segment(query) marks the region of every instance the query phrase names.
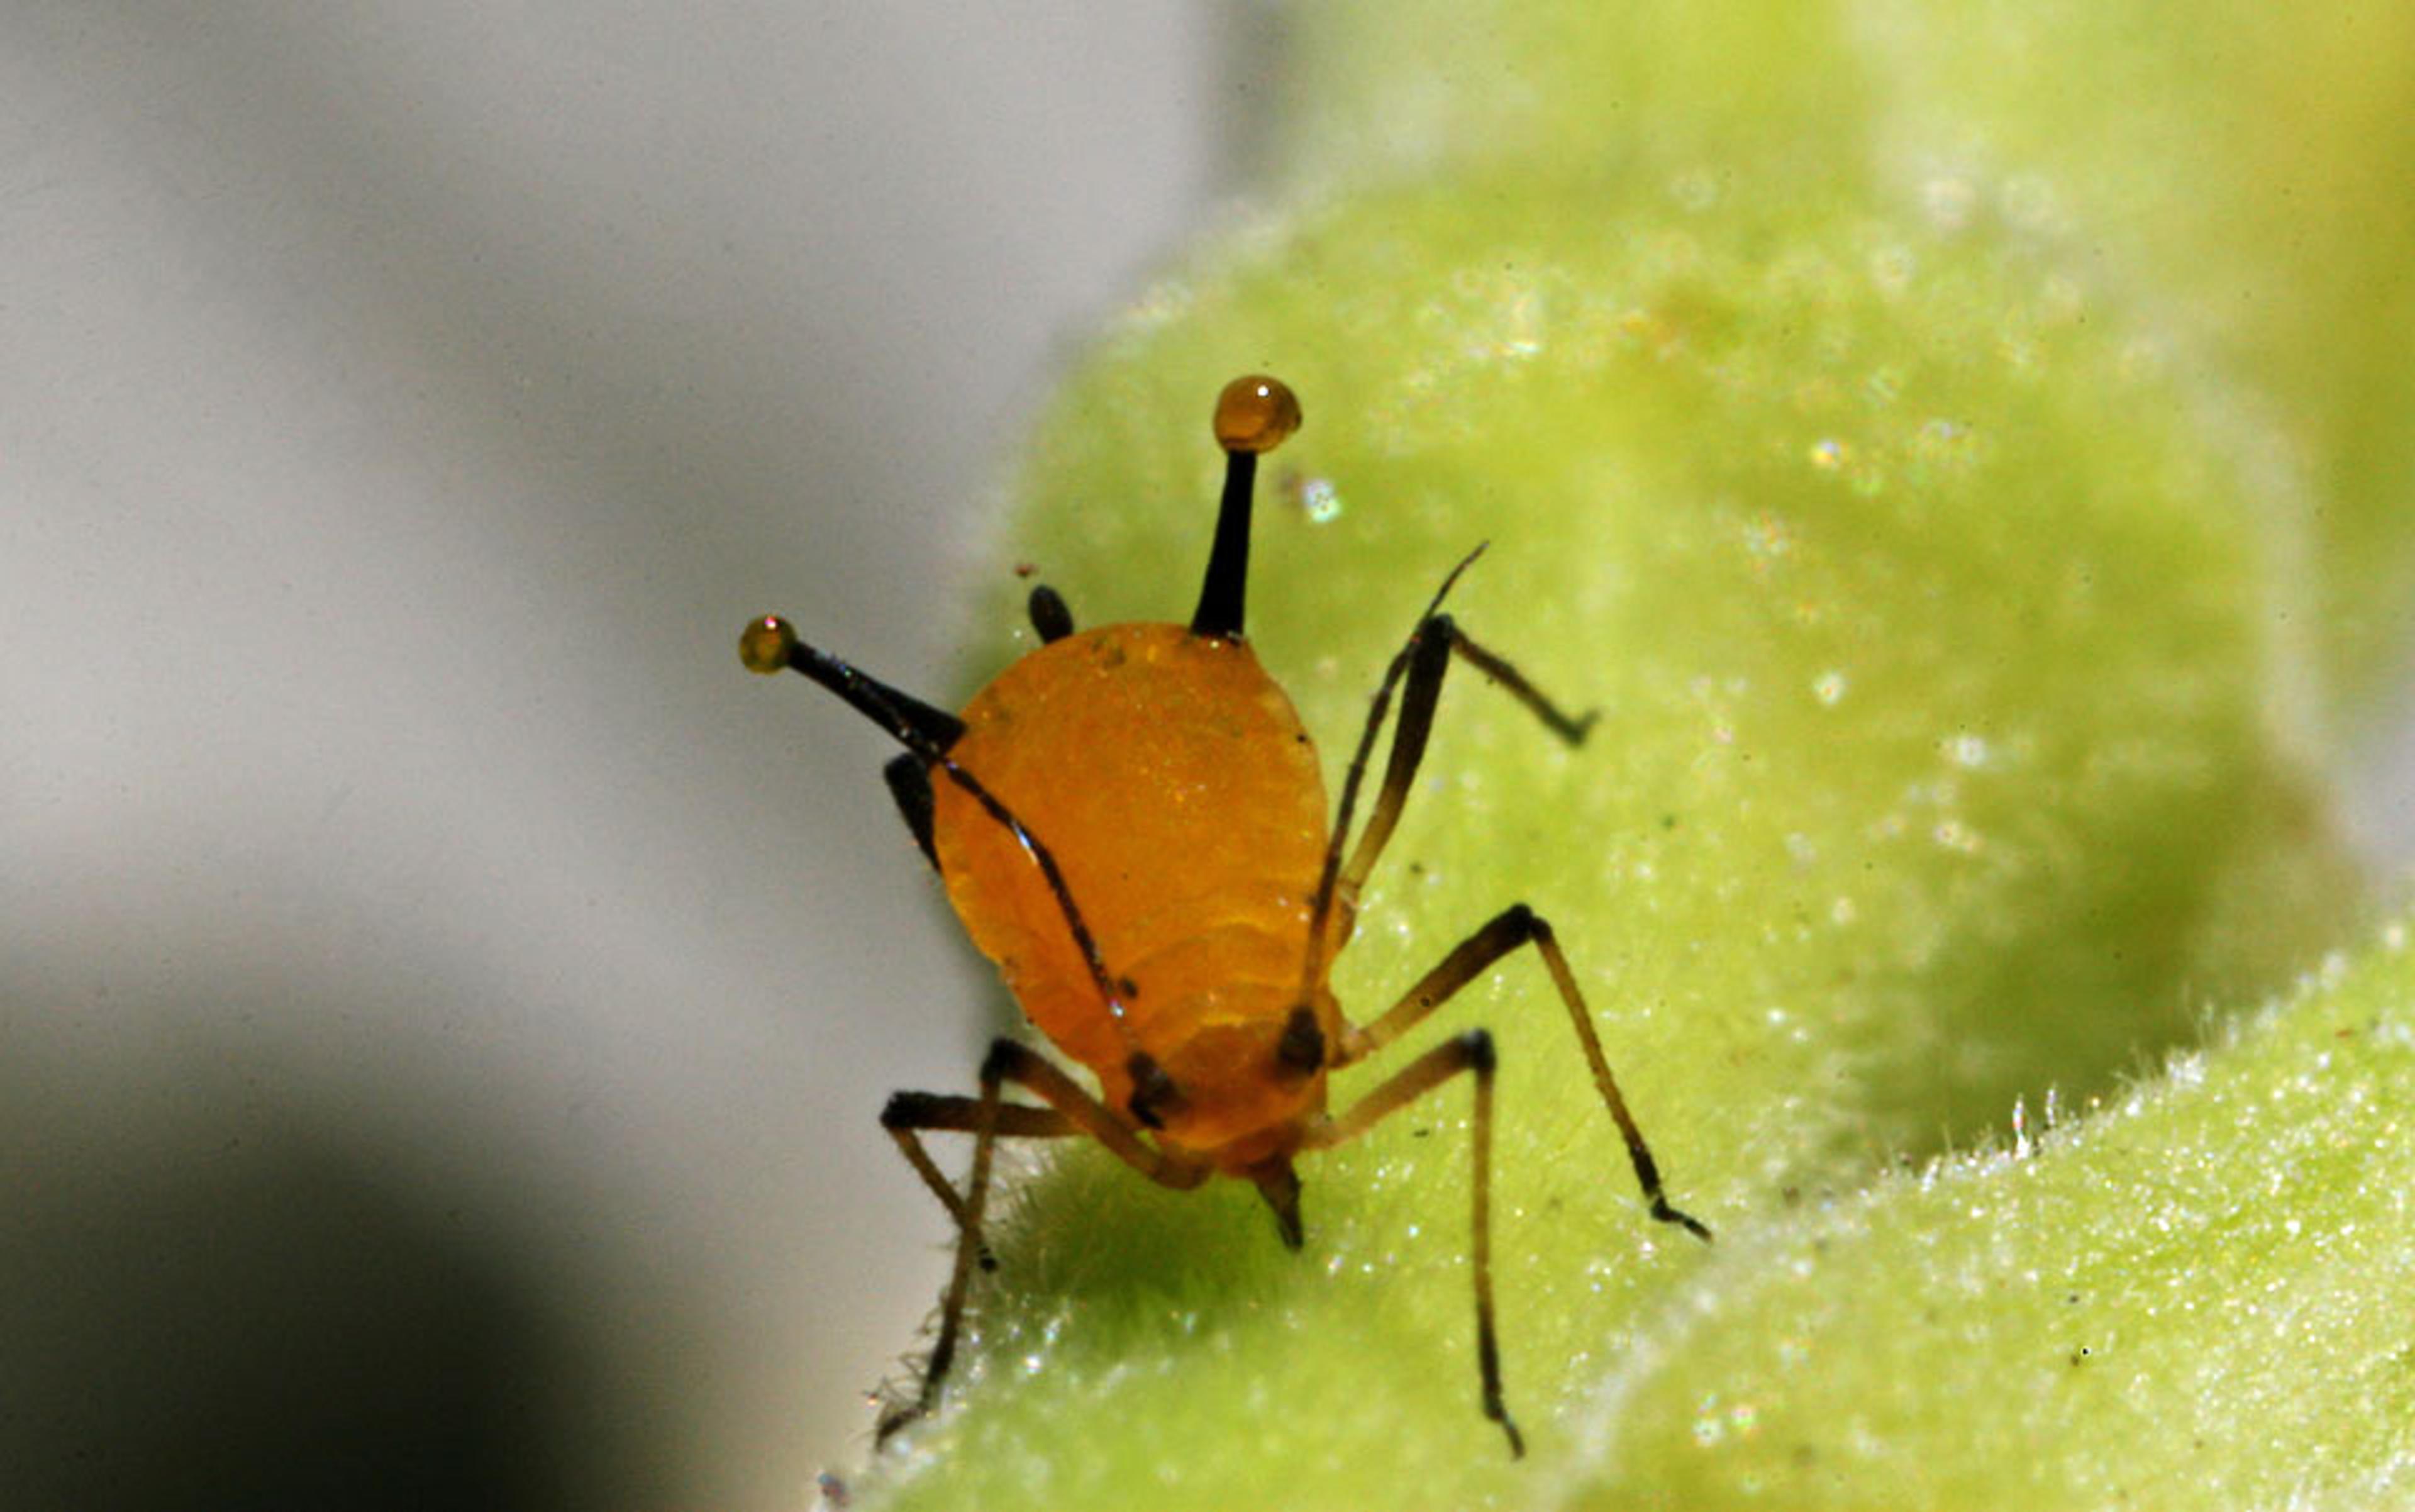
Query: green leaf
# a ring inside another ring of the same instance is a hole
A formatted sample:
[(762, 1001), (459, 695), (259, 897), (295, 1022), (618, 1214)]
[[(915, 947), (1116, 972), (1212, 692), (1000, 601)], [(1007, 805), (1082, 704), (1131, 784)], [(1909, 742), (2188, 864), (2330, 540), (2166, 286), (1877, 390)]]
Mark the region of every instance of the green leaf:
[[(1301, 392), (1308, 427), (1267, 464), (1251, 636), (1337, 763), (1384, 664), (1450, 563), (1491, 540), (1452, 601), (1461, 623), (1564, 700), (1604, 711), (1591, 744), (1568, 753), (1474, 676), (1454, 677), (1418, 788), (1333, 980), (1350, 1011), (1369, 1017), (1498, 907), (1522, 898), (1555, 922), (1675, 1198), (1722, 1231), (1715, 1250), (1647, 1221), (1538, 963), (1513, 956), (1390, 1058), (1479, 1022), (1502, 1041), (1496, 1243), (1508, 1390), (1535, 1452), (1518, 1464), (1478, 1414), (1465, 1250), (1465, 1092), (1455, 1087), (1308, 1167), (1309, 1248), (1287, 1254), (1250, 1190), (1168, 1194), (1079, 1149), (1022, 1190), (999, 1227), (975, 1341), (943, 1408), (885, 1461), (886, 1506), (1459, 1506), (1533, 1503), (1626, 1419), (1599, 1403), (1644, 1360), (1706, 1358), (1724, 1285), (1757, 1289), (1798, 1253), (1804, 1215), (1893, 1161), (1997, 1128), (2017, 1099), (2113, 1097), (2141, 1047), (2185, 1041), (2207, 1004), (2253, 1000), (2338, 928), (2349, 891), (2300, 758), (2290, 711), (2304, 676), (2274, 618), (2296, 591), (2236, 437), (2150, 333), (2011, 245), (1854, 196), (1819, 205), (1740, 173), (1707, 180), (1585, 180), (1500, 171), (1475, 184), (1370, 195), (1246, 230), (1147, 295), (1040, 426), (1003, 552), (1064, 591), (1081, 622), (1185, 617), (1204, 558), (1219, 457), (1206, 437), (1210, 397), (1234, 372), (1277, 371)], [(1027, 584), (999, 566), (986, 622), (1006, 626)], [(1912, 1295), (1937, 1279), (1907, 1261), (1868, 1281)], [(1759, 1316), (1736, 1356), (1781, 1338)], [(1906, 1349), (1964, 1347), (1943, 1331)]]
[(2406, 1111), (2415, 1107), (2415, 968), (2401, 923), (2355, 966), (2333, 960), (2289, 1000), (2079, 1121), (2056, 1127), (2032, 1114), (2027, 1136), (1773, 1223), (1768, 1244), (1738, 1245), (1609, 1379), (1591, 1408), (1598, 1450), (1566, 1505), (1611, 1509), (1651, 1499), (1687, 1506), (2152, 1506), (2169, 1509), (2405, 1505), (2415, 1458), (2415, 1153)]

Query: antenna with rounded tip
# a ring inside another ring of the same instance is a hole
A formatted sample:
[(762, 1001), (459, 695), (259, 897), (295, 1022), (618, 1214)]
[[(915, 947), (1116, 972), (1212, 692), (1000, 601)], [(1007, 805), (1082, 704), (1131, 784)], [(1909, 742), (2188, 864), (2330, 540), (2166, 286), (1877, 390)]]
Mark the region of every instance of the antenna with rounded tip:
[(1253, 487), (1258, 455), (1273, 449), (1299, 428), (1303, 419), (1298, 399), (1283, 382), (1265, 375), (1249, 375), (1230, 382), (1219, 395), (1213, 417), (1214, 435), (1227, 455), (1227, 469), (1216, 530), (1199, 602), (1189, 629), (1195, 636), (1236, 640), (1242, 636)]

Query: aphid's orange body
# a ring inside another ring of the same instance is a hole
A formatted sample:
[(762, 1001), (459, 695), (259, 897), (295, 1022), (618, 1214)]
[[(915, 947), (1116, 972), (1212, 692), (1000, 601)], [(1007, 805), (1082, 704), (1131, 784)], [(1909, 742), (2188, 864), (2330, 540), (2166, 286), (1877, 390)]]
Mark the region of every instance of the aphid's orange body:
[[(1302, 1120), (1324, 1112), (1325, 1070), (1291, 1082), (1266, 1074), (1298, 994), (1313, 896), (1328, 843), (1328, 801), (1315, 750), (1292, 706), (1244, 641), (1203, 638), (1174, 623), (1126, 623), (1085, 631), (1031, 651), (983, 689), (962, 712), (966, 732), (949, 754), (1054, 848), (1102, 957), (1118, 974), (1116, 1001), (1103, 1004), (1056, 897), (1018, 841), (962, 791), (942, 783), (935, 794), (936, 853), (951, 899), (975, 944), (998, 965), (1029, 1019), (1058, 1047), (1097, 1074), (1107, 1105), (1127, 1107), (1134, 1092), (1127, 1067), (1135, 1049), (1147, 1054), (1187, 1095), (1165, 1112), (1158, 1139), (1232, 1173), (1297, 1148)], [(1340, 1035), (1340, 1011), (1320, 981), (1310, 1005), (1328, 1037)], [(1337, 908), (1325, 958), (1348, 927)]]

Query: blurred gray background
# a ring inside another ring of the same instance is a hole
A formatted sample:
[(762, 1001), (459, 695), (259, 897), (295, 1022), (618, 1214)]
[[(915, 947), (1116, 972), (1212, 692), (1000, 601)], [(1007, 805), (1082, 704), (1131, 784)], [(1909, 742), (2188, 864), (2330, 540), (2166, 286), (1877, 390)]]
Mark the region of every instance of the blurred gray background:
[[(7, 1505), (793, 1506), (867, 1447), (863, 1400), (936, 1299), (947, 1228), (872, 1123), (888, 1088), (966, 1086), (993, 988), (974, 970), (876, 779), (884, 742), (806, 689), (747, 679), (731, 650), (745, 615), (783, 608), (905, 686), (944, 691), (958, 649), (1006, 641), (958, 608), (989, 536), (996, 459), (1063, 357), (1242, 182), (1277, 41), (1262, 8), (1152, 5), (494, 0), (11, 0), (0, 17), (0, 1477)], [(2354, 820), (2378, 849), (2404, 855), (2412, 785), (2405, 735), (2380, 741)]]
[(947, 1228), (873, 1122), (888, 1088), (966, 1086), (994, 989), (975, 974), (877, 779), (883, 741), (805, 689), (747, 678), (732, 648), (747, 614), (782, 608), (900, 683), (942, 692), (964, 645), (1008, 642), (959, 608), (991, 531), (997, 458), (1060, 362), (1239, 181), (1251, 121), (1272, 94), (1263, 13), (1207, 5), (477, 0), (12, 0), (0, 16), (0, 1477), (6, 1505), (797, 1505), (867, 1448), (864, 1400), (937, 1298)]

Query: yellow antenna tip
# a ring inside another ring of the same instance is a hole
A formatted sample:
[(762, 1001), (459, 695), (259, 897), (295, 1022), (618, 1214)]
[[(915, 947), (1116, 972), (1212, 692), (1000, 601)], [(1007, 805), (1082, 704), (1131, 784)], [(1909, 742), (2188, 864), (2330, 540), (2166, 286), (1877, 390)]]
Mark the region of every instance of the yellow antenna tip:
[(743, 665), (751, 671), (766, 676), (788, 670), (791, 655), (798, 642), (794, 630), (786, 620), (776, 615), (763, 615), (750, 621), (739, 638), (739, 654)]
[(1213, 427), (1218, 443), (1228, 452), (1262, 453), (1273, 450), (1302, 426), (1302, 413), (1297, 397), (1282, 381), (1265, 375), (1249, 375), (1232, 381), (1221, 391), (1214, 412)]

